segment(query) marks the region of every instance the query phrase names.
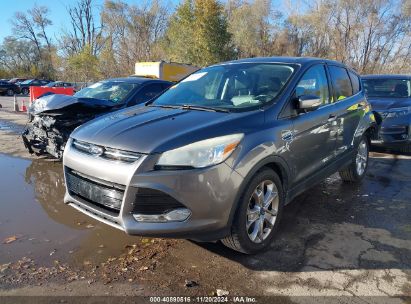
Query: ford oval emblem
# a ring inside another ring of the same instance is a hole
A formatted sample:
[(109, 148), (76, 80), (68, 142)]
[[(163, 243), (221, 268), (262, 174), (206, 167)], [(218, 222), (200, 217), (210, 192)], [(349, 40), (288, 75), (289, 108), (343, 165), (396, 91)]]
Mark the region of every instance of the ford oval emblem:
[(88, 149), (88, 152), (93, 155), (95, 156), (99, 156), (103, 154), (103, 148), (95, 145), (90, 145)]

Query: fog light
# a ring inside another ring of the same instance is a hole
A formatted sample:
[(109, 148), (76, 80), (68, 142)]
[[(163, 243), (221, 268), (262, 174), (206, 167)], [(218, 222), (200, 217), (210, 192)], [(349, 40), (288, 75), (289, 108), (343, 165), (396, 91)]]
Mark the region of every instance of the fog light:
[(133, 216), (136, 221), (143, 222), (168, 222), (183, 221), (187, 219), (191, 215), (191, 211), (189, 209), (183, 208), (178, 208), (180, 209), (175, 209), (163, 214), (133, 214)]

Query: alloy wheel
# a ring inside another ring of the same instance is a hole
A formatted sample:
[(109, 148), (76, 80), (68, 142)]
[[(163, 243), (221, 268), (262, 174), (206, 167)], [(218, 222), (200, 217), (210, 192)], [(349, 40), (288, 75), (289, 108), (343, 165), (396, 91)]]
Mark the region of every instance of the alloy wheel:
[(260, 243), (266, 239), (271, 233), (277, 218), (279, 203), (278, 189), (272, 180), (265, 180), (258, 185), (253, 192), (249, 200), (247, 211), (246, 228), (248, 236), (253, 243)]

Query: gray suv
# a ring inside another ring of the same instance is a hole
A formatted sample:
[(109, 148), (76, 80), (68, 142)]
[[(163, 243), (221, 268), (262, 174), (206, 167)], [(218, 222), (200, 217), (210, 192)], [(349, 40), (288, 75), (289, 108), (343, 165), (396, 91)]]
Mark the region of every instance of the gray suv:
[(270, 244), (278, 227), (284, 206), (296, 196), (337, 171), (345, 182), (359, 182), (367, 171), (369, 142), (375, 127), (374, 117), (364, 94), (359, 77), (354, 71), (335, 61), (312, 58), (294, 58), (274, 57), (246, 59), (218, 64), (199, 70), (173, 86), (161, 95), (143, 106), (136, 106), (108, 114), (83, 125), (73, 132), (64, 152), (64, 165), (66, 188), (65, 202), (82, 212), (100, 221), (133, 235), (186, 238), (203, 241), (221, 240), (224, 245), (248, 255), (263, 250)]

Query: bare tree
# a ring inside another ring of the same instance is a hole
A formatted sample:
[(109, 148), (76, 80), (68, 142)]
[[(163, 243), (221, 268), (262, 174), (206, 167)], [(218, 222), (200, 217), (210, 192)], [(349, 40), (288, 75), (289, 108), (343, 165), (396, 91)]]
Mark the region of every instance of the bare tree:
[(29, 63), (34, 69), (37, 76), (49, 77), (53, 77), (54, 69), (51, 62), (52, 50), (52, 43), (46, 32), (46, 28), (52, 25), (51, 21), (48, 17), (49, 11), (47, 7), (35, 5), (32, 9), (27, 10), (27, 12), (16, 12), (12, 21), (11, 19), (13, 36), (11, 39), (18, 41), (23, 41), (27, 44), (33, 44), (29, 46), (32, 50), (34, 45), (33, 55), (34, 53), (36, 58)]
[(104, 33), (107, 38), (106, 45), (113, 53), (114, 59), (118, 64), (118, 68), (125, 73), (130, 73), (136, 61), (160, 59), (158, 55), (159, 48), (158, 45), (166, 30), (170, 14), (166, 4), (158, 0), (156, 0), (138, 5), (130, 5), (122, 1), (112, 1), (106, 0), (102, 14), (102, 18), (105, 24)]
[(68, 55), (78, 54), (88, 45), (92, 55), (97, 55), (101, 49), (103, 44), (102, 33), (103, 26), (102, 23), (96, 23), (93, 12), (93, 0), (78, 0), (76, 4), (67, 8), (68, 13), (70, 17), (71, 28), (64, 31), (60, 42), (62, 47)]

